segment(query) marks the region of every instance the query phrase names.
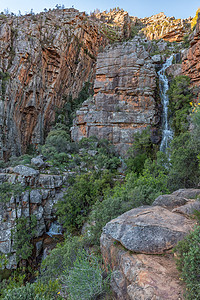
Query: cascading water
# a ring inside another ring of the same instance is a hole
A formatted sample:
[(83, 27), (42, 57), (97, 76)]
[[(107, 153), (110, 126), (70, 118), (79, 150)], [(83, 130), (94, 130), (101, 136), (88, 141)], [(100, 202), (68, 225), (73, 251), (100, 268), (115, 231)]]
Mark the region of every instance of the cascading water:
[(160, 94), (163, 107), (162, 122), (162, 139), (160, 147), (160, 151), (165, 152), (169, 145), (173, 137), (173, 132), (170, 126), (168, 118), (168, 109), (169, 99), (167, 93), (169, 87), (168, 80), (167, 76), (165, 75), (165, 71), (171, 64), (172, 66), (173, 56), (174, 55), (170, 56), (163, 65), (160, 71), (158, 72), (159, 80)]

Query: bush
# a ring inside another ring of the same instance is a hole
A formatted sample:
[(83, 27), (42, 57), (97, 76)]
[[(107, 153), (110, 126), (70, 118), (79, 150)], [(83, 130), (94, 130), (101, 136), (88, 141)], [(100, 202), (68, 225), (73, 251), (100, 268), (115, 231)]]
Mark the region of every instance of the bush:
[(186, 299), (191, 300), (197, 299), (196, 300), (200, 299), (200, 284), (199, 280), (200, 272), (200, 246), (199, 248), (200, 242), (200, 226), (197, 226), (194, 231), (189, 234), (184, 240), (180, 241), (174, 249), (175, 254), (176, 252), (177, 267), (178, 269), (181, 273), (181, 277), (184, 282), (185, 282), (186, 286)]
[(133, 144), (129, 150), (128, 151), (128, 158), (126, 161), (127, 167), (127, 171), (130, 172), (134, 172), (138, 174), (141, 174), (144, 167), (144, 164), (147, 158), (155, 158), (155, 144), (154, 146), (151, 140), (151, 135), (149, 127), (140, 133), (136, 133), (134, 136), (134, 140)]
[(190, 103), (193, 96), (191, 90), (189, 89), (190, 83), (190, 78), (184, 75), (181, 75), (174, 78), (171, 83), (168, 91), (169, 99), (169, 111), (171, 115), (170, 117), (172, 121), (172, 126), (176, 136), (183, 132), (186, 132), (188, 128), (189, 124), (187, 119), (190, 111)]
[(157, 161), (152, 162), (151, 160), (147, 159), (144, 165), (143, 173), (138, 176), (135, 172), (128, 173), (124, 184), (120, 185), (116, 185), (110, 194), (102, 201), (97, 201), (94, 205), (90, 217), (90, 221), (91, 225), (89, 229), (89, 239), (91, 243), (98, 244), (103, 226), (112, 219), (117, 217), (123, 213), (135, 207), (143, 205), (151, 205), (152, 203), (159, 195), (168, 193), (169, 191), (167, 187), (168, 173), (168, 169), (167, 160), (165, 156), (162, 152), (158, 152), (157, 157)]
[(103, 271), (100, 266), (97, 258), (92, 254), (88, 255), (88, 253), (84, 250), (78, 252), (73, 268), (68, 271), (67, 269), (67, 274), (63, 278), (63, 282), (66, 286), (66, 290), (68, 294), (69, 292), (70, 299), (77, 300), (82, 299), (80, 300), (85, 300), (96, 299), (97, 296), (102, 294), (106, 289), (106, 283), (108, 283), (108, 280), (104, 281), (102, 275)]
[(171, 191), (181, 188), (189, 188), (198, 186), (200, 173), (198, 156), (200, 147), (200, 141), (198, 136), (194, 137), (192, 133), (187, 132), (181, 134), (172, 141), (170, 150), (171, 154), (170, 159), (171, 166), (170, 168), (168, 181), (168, 185)]
[(73, 236), (66, 236), (64, 243), (60, 244), (57, 244), (57, 245), (45, 259), (42, 263), (40, 270), (40, 278), (41, 282), (48, 283), (50, 279), (51, 280), (55, 280), (56, 278), (60, 278), (65, 270), (67, 269), (71, 269), (73, 266), (76, 259), (77, 254), (78, 250), (82, 249), (83, 247), (83, 240), (81, 237)]
[(6, 294), (3, 299), (6, 300), (47, 300), (60, 299), (62, 298), (58, 296), (58, 291), (60, 287), (60, 286), (57, 281), (52, 282), (51, 279), (48, 284), (44, 284), (40, 282), (39, 281), (32, 284), (28, 283), (24, 286), (18, 287), (8, 290)]
[(32, 241), (36, 234), (36, 229), (37, 221), (36, 216), (32, 215), (29, 220), (27, 217), (22, 217), (16, 220), (16, 225), (14, 230), (12, 230), (13, 248), (16, 252), (16, 257), (18, 263), (21, 259), (27, 259), (31, 256), (33, 248), (33, 246)]
[(106, 171), (101, 174), (95, 172), (76, 176), (74, 184), (68, 189), (62, 200), (59, 201), (56, 206), (57, 210), (57, 214), (59, 218), (59, 220), (67, 230), (69, 232), (73, 232), (80, 229), (83, 225), (86, 220), (88, 215), (91, 210), (92, 205), (98, 200), (103, 200), (104, 196), (113, 185), (113, 181), (111, 173)]
[(12, 196), (15, 197), (19, 197), (24, 190), (24, 188), (19, 184), (14, 184), (7, 182), (3, 182), (5, 183), (0, 184), (0, 202), (9, 202)]

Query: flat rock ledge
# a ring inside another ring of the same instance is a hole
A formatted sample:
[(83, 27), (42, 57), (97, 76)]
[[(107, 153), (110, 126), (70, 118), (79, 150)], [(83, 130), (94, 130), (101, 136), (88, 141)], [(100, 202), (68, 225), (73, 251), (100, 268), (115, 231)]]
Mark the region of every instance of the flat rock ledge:
[(191, 217), (195, 210), (200, 210), (200, 201), (195, 199), (200, 195), (200, 190), (195, 189), (186, 189), (177, 191), (170, 195), (164, 195), (157, 198), (152, 206), (139, 207), (131, 210), (112, 220), (103, 228), (103, 232), (100, 239), (102, 256), (106, 267), (110, 266), (113, 271), (111, 284), (116, 299), (125, 300), (174, 300), (183, 299), (184, 287), (182, 283), (179, 279), (180, 276), (176, 268), (174, 256), (171, 249), (191, 231), (196, 223)]

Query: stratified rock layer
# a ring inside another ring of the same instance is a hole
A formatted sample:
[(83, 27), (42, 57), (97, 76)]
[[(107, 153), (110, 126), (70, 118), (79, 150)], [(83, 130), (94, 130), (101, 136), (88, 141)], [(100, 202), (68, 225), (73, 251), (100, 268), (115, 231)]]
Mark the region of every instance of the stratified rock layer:
[(185, 19), (176, 19), (173, 17), (167, 17), (162, 11), (161, 13), (154, 15), (151, 17), (147, 17), (139, 20), (143, 23), (145, 27), (142, 30), (146, 37), (152, 40), (155, 39), (163, 39), (170, 42), (178, 42), (182, 41), (185, 35), (190, 33), (191, 29), (191, 18)]
[(113, 271), (111, 283), (116, 299), (123, 300), (133, 300), (137, 299), (148, 300), (179, 300), (184, 299), (183, 294), (184, 285), (179, 280), (180, 275), (177, 270), (175, 261), (171, 249), (182, 239), (192, 230), (196, 222), (191, 217), (195, 210), (200, 210), (199, 200), (193, 199), (200, 195), (200, 190), (187, 189), (189, 190), (179, 190), (170, 195), (159, 196), (153, 204), (158, 206), (139, 207), (131, 210), (106, 224), (100, 239), (102, 256), (106, 267), (111, 267)]
[(196, 28), (195, 28), (193, 36), (191, 40), (190, 47), (183, 59), (182, 66), (182, 70), (183, 74), (188, 76), (191, 78), (191, 82), (192, 86), (196, 86), (199, 87), (200, 85), (200, 16), (197, 21)]
[(147, 126), (153, 124), (158, 124), (159, 120), (155, 98), (156, 82), (156, 74), (154, 65), (148, 53), (140, 42), (140, 39), (136, 37), (134, 40), (122, 44), (107, 48), (104, 52), (99, 54), (97, 59), (96, 76), (94, 86), (95, 97), (84, 102), (81, 109), (76, 113), (76, 117), (72, 131), (72, 139), (76, 141), (84, 137), (96, 136), (110, 140), (114, 144), (121, 154), (125, 154), (129, 146), (133, 141), (133, 134), (143, 129)]
[[(54, 204), (63, 197), (63, 191), (67, 189), (62, 186), (68, 187), (68, 181), (69, 173), (64, 175), (56, 175), (40, 174), (39, 171), (23, 165), (19, 165), (14, 168), (10, 168), (6, 171), (10, 173), (0, 173), (0, 184), (7, 182), (21, 184), (24, 188), (24, 192), (19, 196), (11, 197), (10, 201), (4, 203), (4, 199), (0, 199), (0, 253), (9, 254), (9, 261), (6, 267), (10, 269), (16, 268), (15, 250), (12, 248), (13, 242), (11, 236), (11, 232), (15, 227), (17, 218), (24, 217), (28, 218), (32, 215), (35, 215), (37, 220), (36, 237), (40, 237), (41, 243), (43, 240), (42, 235), (47, 232), (49, 226), (55, 218), (55, 213)], [(28, 191), (25, 187), (29, 187)]]
[(104, 46), (108, 41), (101, 32), (99, 25), (82, 13), (74, 9), (66, 9), (64, 10), (55, 10), (34, 15), (0, 17), (0, 158), (7, 158), (11, 155), (18, 155), (24, 153), (28, 145), (32, 144), (36, 145), (42, 143), (54, 120), (56, 108), (63, 106), (63, 95), (68, 95), (77, 96), (86, 81), (93, 81), (94, 65), (99, 46)]

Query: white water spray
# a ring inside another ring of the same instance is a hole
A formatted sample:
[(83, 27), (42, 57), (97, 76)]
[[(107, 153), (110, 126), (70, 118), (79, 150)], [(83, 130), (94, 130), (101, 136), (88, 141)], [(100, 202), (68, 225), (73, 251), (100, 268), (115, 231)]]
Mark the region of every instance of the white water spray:
[(168, 109), (169, 99), (167, 93), (167, 92), (169, 88), (168, 79), (166, 75), (165, 76), (165, 71), (171, 64), (172, 66), (173, 56), (174, 55), (170, 56), (163, 65), (160, 71), (158, 72), (159, 80), (160, 94), (163, 107), (162, 122), (162, 139), (160, 147), (160, 151), (165, 152), (166, 152), (166, 150), (169, 146), (170, 143), (173, 138), (173, 132), (170, 126), (168, 118)]

